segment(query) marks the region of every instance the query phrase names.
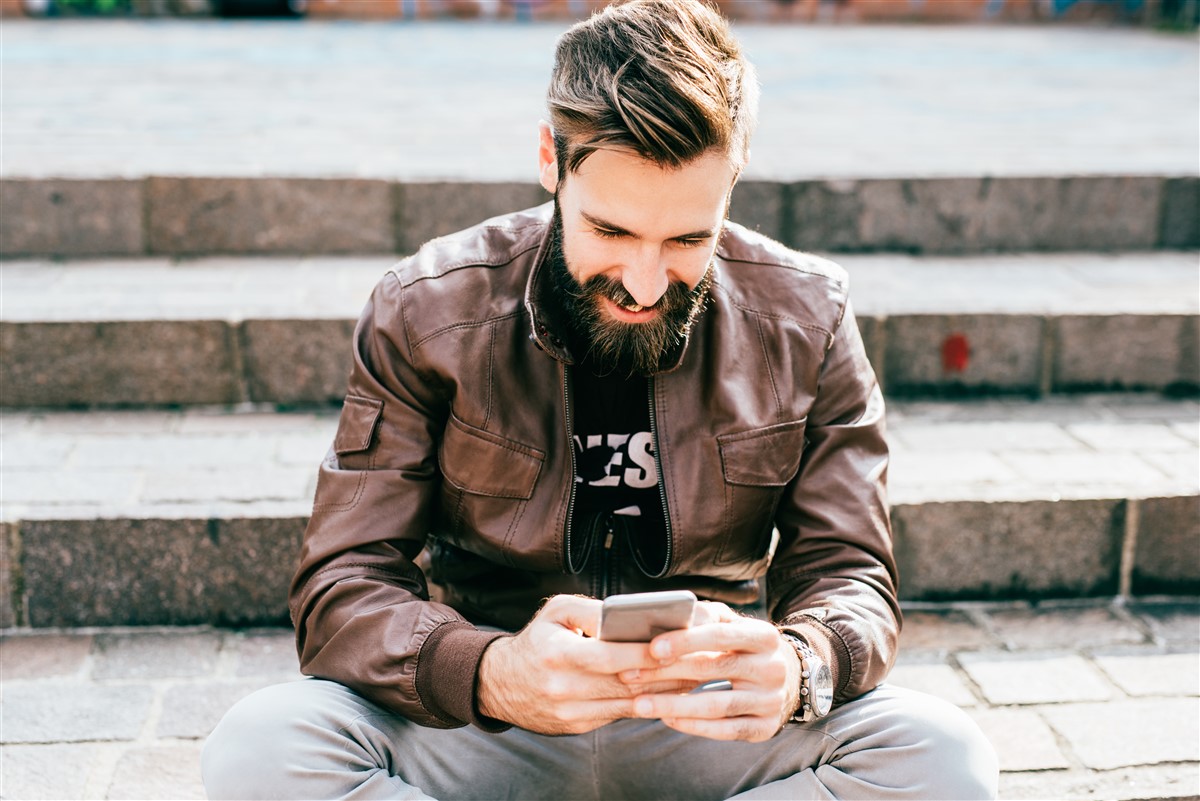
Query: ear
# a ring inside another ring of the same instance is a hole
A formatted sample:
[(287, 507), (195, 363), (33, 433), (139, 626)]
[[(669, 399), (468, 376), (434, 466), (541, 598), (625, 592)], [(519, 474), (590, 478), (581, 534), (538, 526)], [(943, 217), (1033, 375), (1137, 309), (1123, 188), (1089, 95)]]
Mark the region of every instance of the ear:
[(539, 121), (539, 144), (538, 151), (539, 173), (539, 181), (545, 190), (551, 194), (556, 194), (559, 176), (552, 130), (548, 122)]

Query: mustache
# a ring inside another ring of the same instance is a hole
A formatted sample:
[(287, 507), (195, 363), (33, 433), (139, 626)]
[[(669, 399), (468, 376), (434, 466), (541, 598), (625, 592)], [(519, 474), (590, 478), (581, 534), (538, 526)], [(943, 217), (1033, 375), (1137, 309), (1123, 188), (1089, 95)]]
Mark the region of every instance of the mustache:
[[(595, 275), (583, 283), (573, 282), (575, 285), (565, 287), (566, 292), (575, 299), (580, 300), (598, 297), (604, 297), (621, 306), (635, 305), (637, 301), (618, 279), (604, 275)], [(643, 308), (669, 314), (678, 309), (688, 306), (701, 288), (692, 289), (682, 282), (672, 282), (662, 296), (652, 305)]]

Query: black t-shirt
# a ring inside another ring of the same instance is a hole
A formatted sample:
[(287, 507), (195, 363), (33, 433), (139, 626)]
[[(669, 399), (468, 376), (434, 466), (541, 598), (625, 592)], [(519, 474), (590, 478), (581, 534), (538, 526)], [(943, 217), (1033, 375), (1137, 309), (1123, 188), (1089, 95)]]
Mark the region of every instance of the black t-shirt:
[(615, 375), (597, 376), (586, 361), (572, 369), (573, 432), (576, 461), (576, 491), (572, 529), (583, 535), (605, 540), (613, 532), (626, 542), (591, 542), (592, 559), (602, 559), (607, 552), (632, 548), (653, 568), (665, 546), (663, 501), (658, 485), (655, 446), (650, 420), (650, 400), (648, 379), (640, 376), (629, 378)]

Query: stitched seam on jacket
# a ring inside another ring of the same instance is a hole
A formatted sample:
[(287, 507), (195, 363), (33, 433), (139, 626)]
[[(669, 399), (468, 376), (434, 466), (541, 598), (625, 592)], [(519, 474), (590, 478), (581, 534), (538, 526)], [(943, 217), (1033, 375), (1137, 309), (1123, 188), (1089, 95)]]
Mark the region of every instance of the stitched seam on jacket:
[(443, 334), (457, 329), (474, 328), (491, 325), (501, 321), (524, 316), (524, 309), (516, 311), (479, 321), (467, 321), (448, 325), (428, 333), (414, 342), (412, 346), (414, 349), (421, 346), (432, 339)]
[(784, 416), (783, 411), (783, 406), (778, 391), (774, 374), (768, 352), (761, 319), (759, 319), (756, 326), (764, 361), (775, 401), (777, 410), (777, 418), (782, 421)]

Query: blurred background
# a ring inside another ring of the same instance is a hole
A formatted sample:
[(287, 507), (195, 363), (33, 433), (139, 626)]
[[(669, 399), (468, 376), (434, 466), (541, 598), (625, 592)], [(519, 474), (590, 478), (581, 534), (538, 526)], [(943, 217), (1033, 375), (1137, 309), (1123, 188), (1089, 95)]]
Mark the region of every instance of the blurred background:
[[(1199, 4), (1193, 0), (713, 0), (725, 15), (736, 20), (787, 22), (838, 22), (907, 21), (957, 22), (991, 20), (1016, 21), (1079, 21), (1164, 26), (1196, 26)], [(2, 0), (5, 13), (38, 16), (77, 15), (290, 16), (427, 19), (434, 18), (579, 19), (604, 4), (598, 0)]]

